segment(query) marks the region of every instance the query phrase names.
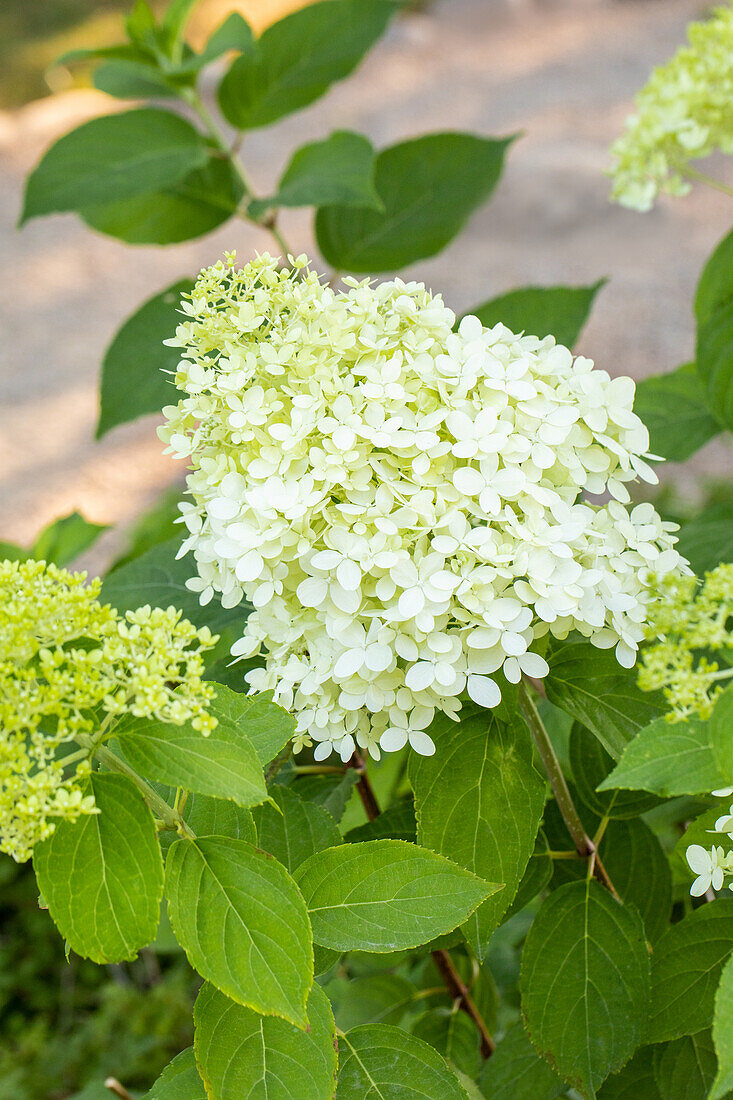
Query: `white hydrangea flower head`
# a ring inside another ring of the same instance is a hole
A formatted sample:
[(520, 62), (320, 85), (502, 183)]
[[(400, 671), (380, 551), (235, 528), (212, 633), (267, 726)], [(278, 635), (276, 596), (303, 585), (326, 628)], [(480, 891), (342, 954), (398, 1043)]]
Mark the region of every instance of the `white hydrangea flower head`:
[[(437, 710), (457, 718), (463, 693), (488, 708), (500, 702), (499, 671), (511, 682), (548, 672), (539, 648), (548, 633), (562, 639), (575, 629), (631, 667), (644, 632), (646, 606), (654, 579), (680, 567), (671, 525), (662, 522), (649, 503), (629, 508), (628, 482), (657, 479), (645, 460), (649, 433), (632, 410), (634, 384), (629, 378), (614, 378), (547, 338), (514, 334), (501, 324), (486, 330), (476, 317), (465, 317), (454, 332), (455, 315), (420, 283), (347, 281), (343, 293), (322, 284), (301, 256), (287, 269), (265, 254), (238, 271), (231, 256), (204, 272), (183, 304), (184, 320), (168, 343), (183, 350), (175, 381), (183, 395), (160, 430), (168, 452), (191, 463), (187, 486), (193, 502), (181, 505), (188, 534), (180, 553), (193, 552), (198, 574), (188, 582), (204, 603), (218, 593), (227, 608), (248, 600), (255, 607), (231, 653), (241, 659), (264, 651), (264, 666), (246, 674), (251, 690), (268, 690), (297, 716), (296, 749), (315, 741), (319, 761), (335, 750), (347, 761), (357, 744), (375, 757), (409, 743), (420, 754), (435, 751), (426, 730)], [(607, 504), (589, 504), (583, 494), (611, 496)]]

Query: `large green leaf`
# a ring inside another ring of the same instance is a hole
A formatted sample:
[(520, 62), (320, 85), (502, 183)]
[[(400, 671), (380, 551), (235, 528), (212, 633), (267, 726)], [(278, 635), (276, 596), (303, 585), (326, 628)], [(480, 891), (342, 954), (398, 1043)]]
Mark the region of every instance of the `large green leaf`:
[(96, 68), (93, 74), (93, 84), (99, 90), (118, 98), (128, 99), (165, 98), (175, 96), (177, 91), (168, 81), (165, 75), (154, 63), (134, 58), (115, 58), (105, 61)]
[(713, 569), (722, 562), (730, 562), (733, 558), (733, 503), (721, 503), (713, 505), (706, 509), (698, 516), (684, 524), (680, 532), (677, 549), (690, 563), (695, 572), (700, 576)]
[(540, 1056), (531, 1043), (522, 1024), (520, 1020), (512, 1025), (484, 1066), (478, 1079), (481, 1091), (488, 1100), (553, 1100), (565, 1092), (566, 1085), (544, 1058)]
[(555, 286), (551, 287), (531, 286), (515, 289), (492, 299), (467, 312), (479, 318), (484, 326), (489, 327), (502, 323), (514, 332), (522, 332), (543, 338), (551, 333), (559, 344), (572, 348), (586, 323), (596, 295), (607, 280), (602, 279), (589, 286)]
[(647, 939), (655, 943), (668, 926), (672, 900), (672, 881), (668, 858), (653, 831), (642, 819), (624, 821), (610, 821), (599, 849), (605, 868), (624, 903), (634, 905), (642, 918)]
[(79, 512), (74, 512), (53, 522), (40, 533), (31, 550), (31, 556), (38, 560), (52, 562), (60, 567), (66, 566), (93, 545), (104, 531), (109, 530), (108, 526), (90, 523)]
[(576, 791), (582, 802), (599, 817), (605, 816), (615, 819), (627, 819), (637, 817), (660, 803), (660, 798), (653, 794), (625, 791), (620, 789), (598, 791), (598, 787), (614, 768), (614, 761), (601, 744), (584, 726), (577, 722), (572, 725), (569, 742), (569, 759)]
[(661, 1042), (693, 1034), (710, 1026), (713, 1020), (714, 998), (722, 970), (733, 949), (733, 900), (720, 899), (697, 909), (669, 928), (657, 945), (652, 960), (652, 988), (650, 1016), (645, 1038), (647, 1042)]
[(637, 383), (634, 409), (650, 431), (650, 452), (672, 461), (684, 461), (720, 432), (720, 425), (709, 410), (704, 388), (694, 363), (688, 363), (667, 374), (648, 377)]
[(532, 740), (525, 724), (518, 716), (510, 727), (496, 720), (490, 711), (483, 710), (464, 719), (458, 724), (444, 717), (432, 724), (430, 733), (437, 747), (433, 757), (410, 756), (410, 778), (415, 795), (419, 842), (489, 881), (505, 883), (504, 888), (490, 898), (471, 915), (463, 930), (480, 960), (485, 956), (491, 935), (512, 901), (533, 851), (545, 803), (546, 782), (534, 765)]
[(654, 1069), (655, 1055), (655, 1047), (642, 1047), (619, 1073), (607, 1078), (598, 1094), (598, 1100), (662, 1100), (657, 1086)]
[(718, 246), (709, 259), (700, 278), (695, 303), (697, 327), (696, 367), (705, 387), (709, 407), (722, 425), (728, 428), (733, 428), (733, 233), (729, 233)]
[(260, 805), (254, 814), (260, 847), (274, 856), (292, 873), (298, 866), (315, 853), (341, 843), (341, 836), (334, 818), (322, 807), (314, 803), (304, 801), (290, 788), (281, 785), (273, 787), (271, 793), (276, 805)]
[(395, 1027), (383, 1025), (362, 1025), (350, 1031), (339, 1039), (340, 1060), (336, 1100), (466, 1100), (466, 1093), (440, 1054), (425, 1042)]
[(733, 684), (730, 684), (718, 697), (707, 725), (709, 739), (717, 766), (721, 774), (727, 777), (726, 782), (733, 778)]
[(572, 639), (566, 642), (554, 643), (548, 656), (550, 671), (545, 681), (548, 699), (591, 731), (614, 759), (618, 759), (628, 743), (637, 732), (666, 711), (663, 698), (659, 693), (645, 693), (638, 688), (636, 670), (623, 668), (618, 664), (613, 650), (600, 650), (587, 641)]
[(662, 718), (657, 719), (639, 733), (627, 747), (616, 767), (599, 786), (601, 791), (619, 788), (630, 790), (645, 790), (667, 797), (688, 794), (706, 793), (723, 786), (730, 779), (721, 774), (710, 744), (710, 734), (707, 723), (693, 716), (679, 722), (671, 723)]
[(242, 181), (228, 159), (211, 156), (203, 166), (195, 169), (177, 182), (159, 191), (85, 208), (79, 212), (90, 227), (130, 244), (172, 244), (196, 238), (212, 231), (231, 217), (235, 212), (244, 192)]
[(520, 983), (524, 1016), (531, 1041), (572, 1086), (592, 1095), (607, 1075), (620, 1069), (640, 1043), (648, 1012), (649, 996), (649, 959), (642, 925), (638, 913), (621, 905), (593, 878), (559, 887), (543, 902), (528, 934), (523, 953)]
[(30, 218), (54, 212), (84, 210), (91, 205), (125, 199), (170, 186), (207, 161), (208, 153), (204, 138), (190, 123), (172, 112), (151, 108), (142, 108), (91, 120), (64, 136), (50, 148), (28, 178), (21, 224)]
[(156, 934), (163, 888), (163, 866), (153, 816), (130, 780), (118, 775), (94, 773), (89, 777), (87, 793), (93, 794), (100, 813), (81, 816), (75, 823), (61, 819), (52, 835), (36, 847), (33, 861), (40, 891), (59, 930), (74, 951), (99, 963), (111, 963), (134, 958), (139, 950), (151, 942)]
[(249, 213), (258, 219), (272, 206), (298, 207), (302, 206), (334, 204), (380, 208), (382, 203), (374, 187), (375, 153), (370, 141), (362, 135), (348, 131), (335, 131), (326, 139), (306, 144), (296, 151), (280, 179), (276, 193), (268, 198), (255, 200), (249, 204)]
[(170, 849), (166, 863), (166, 888), (171, 924), (194, 969), (233, 1000), (263, 1014), (280, 1016), (303, 1028), (307, 1023), (305, 1004), (313, 978), (313, 954), (310, 923), (302, 896), (284, 868), (275, 859), (242, 840), (219, 837), (203, 837), (196, 840), (180, 839)]
[(658, 1047), (654, 1048), (654, 1067), (656, 1084), (662, 1100), (707, 1100), (716, 1075), (717, 1065), (712, 1036), (708, 1029), (695, 1035), (686, 1036)]
[(205, 1088), (197, 1069), (193, 1047), (188, 1047), (174, 1058), (161, 1074), (148, 1093), (145, 1094), (144, 1100), (207, 1100)]
[(319, 247), (326, 260), (339, 269), (356, 272), (381, 272), (392, 271), (441, 251), (459, 232), (475, 209), (490, 196), (500, 177), (505, 153), (512, 139), (490, 139), (471, 134), (449, 132), (432, 134), (395, 145), (382, 151), (376, 159), (375, 184), (384, 207), (382, 211), (341, 206), (324, 206), (319, 209), (316, 218), (316, 234)]
[(232, 722), (226, 704), (219, 706), (219, 695), (236, 695), (224, 686), (216, 686), (217, 695), (207, 709), (218, 719), (217, 727), (206, 736), (189, 724), (180, 725), (164, 724), (155, 719), (127, 717), (114, 729), (123, 753), (137, 772), (157, 781), (222, 799), (231, 799), (244, 808), (258, 805), (268, 798), (261, 762), (254, 747), (247, 737), (245, 722)]
[(721, 1100), (733, 1091), (733, 959), (729, 958), (723, 969), (714, 1004), (713, 1036), (718, 1065), (716, 1077), (708, 1100)]
[(204, 984), (198, 996), (194, 1010), (196, 1059), (210, 1097), (220, 1100), (306, 1100), (332, 1100), (336, 1076), (337, 1050), (335, 1028), (328, 1000), (318, 985), (313, 986), (307, 1000), (308, 1028), (303, 1030), (282, 1019), (261, 1016), (250, 1009), (235, 1003), (209, 984)]
[(273, 760), (290, 739), (295, 731), (295, 718), (280, 706), (273, 703), (271, 692), (248, 695), (241, 694), (222, 685), (217, 685), (217, 714), (222, 722), (226, 722), (229, 727), (242, 730), (253, 746), (263, 767)]
[(379, 840), (335, 847), (315, 854), (297, 869), (295, 876), (310, 912), (315, 942), (334, 949), (387, 952), (420, 946), (462, 924), (481, 902), (498, 888), (435, 853), (406, 842), (395, 840)]
[(150, 413), (159, 413), (163, 406), (175, 402), (177, 395), (170, 376), (175, 373), (180, 356), (179, 349), (164, 346), (163, 341), (173, 336), (178, 323), (181, 295), (193, 288), (193, 280), (183, 279), (173, 284), (150, 299), (124, 322), (106, 352), (102, 366), (99, 418), (95, 435), (100, 438), (114, 427)]

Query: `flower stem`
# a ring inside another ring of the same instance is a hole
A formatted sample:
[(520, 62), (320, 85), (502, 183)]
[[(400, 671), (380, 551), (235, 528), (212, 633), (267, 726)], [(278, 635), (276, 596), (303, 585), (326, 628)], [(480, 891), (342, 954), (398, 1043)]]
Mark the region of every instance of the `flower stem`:
[(688, 164), (684, 168), (680, 169), (680, 174), (694, 181), (702, 183), (733, 198), (733, 187), (732, 187), (713, 177), (706, 175)]
[(132, 1100), (132, 1096), (116, 1078), (108, 1077), (104, 1083), (104, 1087), (121, 1100)]

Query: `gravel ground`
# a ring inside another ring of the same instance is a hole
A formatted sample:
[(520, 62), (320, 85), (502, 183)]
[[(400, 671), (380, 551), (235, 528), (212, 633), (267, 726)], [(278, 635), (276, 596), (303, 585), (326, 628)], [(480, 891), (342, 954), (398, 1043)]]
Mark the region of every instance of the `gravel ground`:
[[(672, 369), (693, 355), (692, 296), (701, 264), (731, 223), (730, 199), (702, 189), (683, 200), (664, 202), (644, 217), (608, 203), (607, 152), (651, 66), (664, 60), (683, 39), (685, 24), (702, 10), (694, 0), (447, 0), (399, 19), (357, 73), (314, 106), (270, 129), (248, 135), (242, 152), (256, 184), (264, 190), (273, 183), (290, 152), (302, 142), (346, 126), (367, 133), (378, 146), (435, 129), (468, 129), (495, 136), (521, 131), (493, 200), (474, 217), (464, 234), (441, 255), (410, 270), (461, 311), (509, 288), (526, 284), (585, 283), (609, 276), (578, 348), (605, 369), (639, 378)], [(72, 126), (109, 108), (109, 100), (94, 91), (65, 93), (0, 116), (0, 176), (5, 197), (0, 214), (0, 269), (4, 278), (0, 380), (0, 537), (28, 543), (46, 522), (75, 508), (94, 521), (118, 525), (86, 559), (91, 568), (100, 568), (120, 542), (126, 526), (177, 475), (173, 463), (161, 455), (152, 418), (115, 430), (100, 443), (94, 443), (98, 370), (104, 348), (120, 321), (160, 287), (217, 259), (225, 248), (236, 247), (241, 259), (270, 242), (262, 232), (235, 222), (204, 240), (166, 248), (130, 248), (89, 231), (73, 216), (55, 216), (15, 229), (23, 176), (49, 143)], [(310, 217), (296, 210), (282, 218), (285, 232), (296, 251), (311, 249)], [(730, 454), (714, 443), (695, 458), (695, 474), (719, 473)]]

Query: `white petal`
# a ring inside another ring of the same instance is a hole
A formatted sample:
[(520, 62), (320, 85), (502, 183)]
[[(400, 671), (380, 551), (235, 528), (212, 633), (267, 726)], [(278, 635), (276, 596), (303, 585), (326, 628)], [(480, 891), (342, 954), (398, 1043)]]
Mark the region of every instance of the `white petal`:
[(336, 678), (348, 678), (354, 675), (360, 671), (364, 663), (364, 652), (357, 649), (351, 649), (342, 653), (336, 661), (333, 669), (333, 673)]
[(419, 754), (423, 756), (432, 756), (435, 752), (435, 746), (428, 734), (423, 731), (419, 730), (409, 732), (409, 741), (412, 748)]
[(314, 577), (309, 577), (300, 583), (297, 589), (297, 596), (301, 603), (304, 607), (315, 608), (319, 607), (326, 597), (328, 590), (328, 585), (326, 579)]
[(250, 550), (238, 561), (235, 569), (235, 573), (238, 580), (245, 583), (256, 579), (260, 574), (264, 565), (262, 557), (258, 551), (254, 550)]
[(497, 684), (488, 677), (481, 675), (469, 674), (467, 682), (467, 690), (470, 697), (473, 701), (482, 706), (488, 708), (492, 708), (498, 705), (501, 700), (501, 693)]
[(405, 746), (408, 738), (407, 730), (401, 727), (390, 727), (382, 734), (379, 742), (381, 747), (387, 752), (397, 751)]
[(454, 487), (460, 492), (468, 496), (473, 496), (478, 494), (485, 486), (485, 479), (479, 471), (471, 467), (466, 466), (457, 468), (454, 473), (452, 478)]
[(710, 874), (702, 875), (694, 881), (690, 889), (690, 894), (694, 897), (699, 897), (705, 894), (711, 883)]
[(362, 573), (357, 563), (350, 559), (343, 559), (336, 569), (336, 576), (339, 583), (346, 591), (355, 591), (360, 588), (362, 580)]
[(423, 610), (425, 606), (425, 597), (421, 589), (414, 587), (403, 592), (398, 601), (398, 609), (400, 616), (404, 619), (408, 619), (413, 618)]
[(434, 683), (435, 671), (432, 662), (421, 661), (411, 666), (407, 671), (405, 677), (405, 686), (414, 691), (421, 691), (426, 689)]
[(546, 676), (549, 672), (549, 666), (545, 659), (538, 654), (530, 651), (518, 657), (519, 665), (524, 673), (529, 676), (540, 679)]
[(313, 754), (316, 761), (320, 762), (330, 756), (334, 747), (331, 741), (324, 741), (317, 744)]
[(691, 870), (697, 874), (709, 873), (711, 865), (710, 855), (708, 850), (699, 845), (690, 845), (686, 851), (686, 858)]

